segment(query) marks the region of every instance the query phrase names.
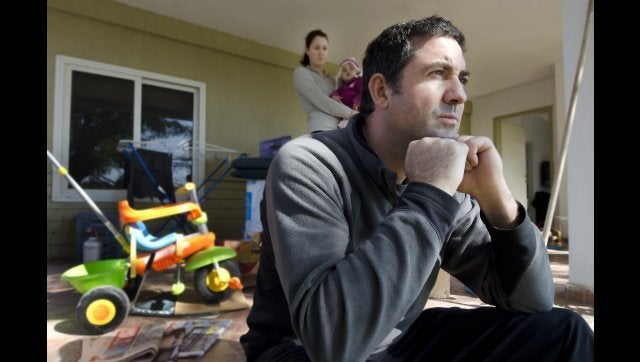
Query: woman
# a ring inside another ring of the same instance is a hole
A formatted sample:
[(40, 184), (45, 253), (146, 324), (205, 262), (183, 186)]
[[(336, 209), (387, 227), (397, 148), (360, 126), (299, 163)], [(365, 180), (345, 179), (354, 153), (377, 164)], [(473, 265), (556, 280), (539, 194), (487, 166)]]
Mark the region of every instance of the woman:
[(328, 53), (328, 36), (321, 30), (317, 29), (308, 33), (305, 42), (305, 52), (303, 58), (300, 62), (302, 66), (295, 68), (293, 77), (296, 90), (300, 98), (303, 108), (307, 114), (307, 127), (309, 133), (337, 129), (338, 122), (344, 118), (349, 118), (358, 112), (329, 97), (330, 93), (335, 89), (335, 79), (327, 74), (324, 69)]

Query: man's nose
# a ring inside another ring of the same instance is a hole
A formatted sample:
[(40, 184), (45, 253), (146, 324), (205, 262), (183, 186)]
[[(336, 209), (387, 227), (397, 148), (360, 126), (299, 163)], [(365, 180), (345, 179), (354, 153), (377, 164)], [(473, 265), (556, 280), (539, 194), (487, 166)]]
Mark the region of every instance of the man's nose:
[(453, 78), (448, 81), (447, 89), (444, 95), (444, 101), (449, 104), (460, 104), (465, 102), (467, 98), (466, 92), (463, 83), (457, 78)]

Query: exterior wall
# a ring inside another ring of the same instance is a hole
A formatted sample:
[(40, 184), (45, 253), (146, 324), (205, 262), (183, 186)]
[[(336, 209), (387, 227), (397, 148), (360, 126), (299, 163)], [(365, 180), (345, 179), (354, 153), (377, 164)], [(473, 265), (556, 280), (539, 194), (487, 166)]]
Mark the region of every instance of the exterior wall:
[[(587, 44), (582, 79), (578, 89), (576, 107), (566, 161), (566, 172), (568, 196), (568, 225), (571, 236), (569, 243), (570, 256), (569, 260), (570, 274), (568, 291), (584, 289), (585, 292), (593, 292), (594, 283), (594, 120), (594, 25), (593, 17), (589, 35), (590, 40)], [(569, 110), (575, 75), (578, 64), (588, 6), (588, 0), (564, 0), (563, 5), (563, 31), (564, 83), (565, 114)]]
[[(259, 141), (285, 135), (298, 136), (306, 132), (306, 117), (293, 87), (292, 71), (298, 64), (300, 55), (141, 10), (108, 0), (47, 0), (47, 147), (52, 151), (55, 58), (58, 54), (189, 79), (206, 83), (206, 142), (246, 152), (251, 156), (257, 156)], [(219, 238), (241, 238), (244, 225), (245, 181), (228, 176), (209, 196), (204, 206), (209, 215), (209, 225)], [(51, 186), (52, 174), (49, 166), (47, 172), (47, 255), (48, 259), (73, 257), (75, 248), (75, 214), (81, 210), (91, 210), (85, 202), (60, 203), (51, 201)], [(116, 203), (98, 203), (102, 211), (115, 210)], [(335, 64), (328, 69), (335, 72)], [(207, 165), (205, 173), (212, 169)]]

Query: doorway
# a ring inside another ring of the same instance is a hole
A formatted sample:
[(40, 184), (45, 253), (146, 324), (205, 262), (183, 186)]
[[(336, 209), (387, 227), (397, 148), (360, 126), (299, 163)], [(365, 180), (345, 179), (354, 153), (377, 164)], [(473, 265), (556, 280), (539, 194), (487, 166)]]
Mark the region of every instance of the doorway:
[(515, 198), (526, 207), (531, 220), (539, 226), (543, 226), (551, 186), (553, 182), (553, 129), (553, 106), (548, 106), (500, 116), (493, 119), (494, 134), (494, 142), (503, 160), (505, 179)]

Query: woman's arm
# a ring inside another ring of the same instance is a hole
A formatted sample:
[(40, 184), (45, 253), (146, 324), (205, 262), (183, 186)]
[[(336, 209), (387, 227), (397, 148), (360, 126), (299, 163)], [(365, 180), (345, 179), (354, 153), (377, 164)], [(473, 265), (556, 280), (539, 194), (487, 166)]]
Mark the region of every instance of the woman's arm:
[(354, 114), (354, 111), (340, 102), (333, 99), (323, 90), (314, 78), (314, 76), (311, 71), (304, 67), (298, 67), (294, 72), (293, 78), (295, 87), (299, 95), (308, 106), (338, 118), (348, 118)]

